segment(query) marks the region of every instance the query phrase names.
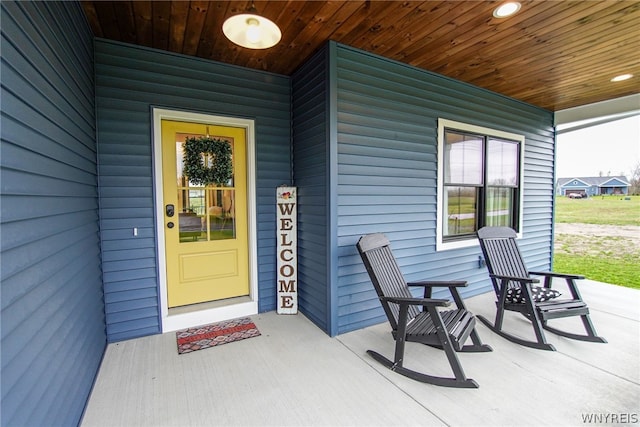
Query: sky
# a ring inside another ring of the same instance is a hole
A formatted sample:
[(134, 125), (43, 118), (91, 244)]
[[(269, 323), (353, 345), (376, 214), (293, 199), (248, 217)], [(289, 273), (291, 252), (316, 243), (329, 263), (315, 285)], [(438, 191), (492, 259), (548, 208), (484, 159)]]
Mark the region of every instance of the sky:
[(621, 174), (630, 179), (632, 170), (640, 161), (640, 115), (632, 117), (557, 135), (557, 178), (588, 177), (606, 175), (616, 176)]

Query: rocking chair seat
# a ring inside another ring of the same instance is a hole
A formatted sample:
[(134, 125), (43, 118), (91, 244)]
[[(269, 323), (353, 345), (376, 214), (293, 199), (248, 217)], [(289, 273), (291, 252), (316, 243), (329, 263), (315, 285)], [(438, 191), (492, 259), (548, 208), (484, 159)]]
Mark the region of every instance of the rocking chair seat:
[(564, 300), (553, 300), (536, 304), (538, 311), (541, 315), (543, 320), (548, 319), (559, 318), (580, 315), (585, 315), (589, 313), (588, 305), (584, 301)]
[[(475, 327), (476, 321), (472, 314), (465, 310), (454, 309), (439, 312), (448, 334), (456, 351), (461, 351), (467, 339)], [(433, 321), (427, 310), (423, 311), (408, 322), (406, 332), (407, 336), (405, 341), (414, 342), (423, 342), (427, 341), (429, 336), (436, 336), (438, 327)]]

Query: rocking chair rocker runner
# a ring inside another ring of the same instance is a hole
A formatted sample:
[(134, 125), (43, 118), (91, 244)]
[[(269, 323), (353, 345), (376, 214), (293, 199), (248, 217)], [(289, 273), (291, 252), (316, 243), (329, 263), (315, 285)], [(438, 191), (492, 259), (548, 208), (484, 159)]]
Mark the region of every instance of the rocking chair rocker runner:
[[(373, 358), (391, 370), (415, 380), (442, 386), (465, 388), (477, 388), (478, 384), (472, 379), (467, 379), (455, 351), (470, 352), (485, 352), (492, 351), (491, 347), (482, 343), (475, 329), (475, 317), (467, 311), (456, 287), (467, 286), (465, 281), (424, 281), (407, 284), (392, 253), (388, 239), (382, 234), (372, 234), (361, 237), (356, 245), (392, 328), (392, 334), (396, 342), (394, 362), (371, 349), (367, 351)], [(444, 350), (454, 374), (454, 378), (431, 376), (408, 369), (403, 366), (405, 341), (421, 343)], [(448, 287), (458, 308), (445, 311), (437, 308), (450, 306), (451, 301), (443, 299), (431, 299), (432, 287)], [(424, 298), (415, 298), (411, 293), (408, 286), (420, 286), (424, 288)], [(463, 345), (470, 336), (474, 345)]]
[[(497, 308), (494, 324), (479, 314), (477, 318), (496, 333), (509, 341), (533, 348), (555, 351), (554, 346), (546, 341), (543, 329), (568, 338), (593, 342), (607, 343), (604, 338), (597, 336), (590, 319), (588, 306), (582, 299), (574, 280), (584, 279), (583, 276), (546, 272), (528, 272), (516, 242), (516, 232), (509, 227), (484, 227), (477, 232), (481, 247), (497, 298), (496, 304)], [(531, 321), (537, 341), (526, 340), (502, 330), (505, 310), (520, 312)], [(587, 335), (580, 335), (564, 331), (548, 326), (547, 320), (560, 318), (580, 315)], [(553, 278), (565, 279), (573, 299), (556, 299), (561, 293), (551, 288)], [(529, 274), (544, 277), (544, 287), (535, 286), (531, 284), (539, 283), (539, 279), (531, 278)]]

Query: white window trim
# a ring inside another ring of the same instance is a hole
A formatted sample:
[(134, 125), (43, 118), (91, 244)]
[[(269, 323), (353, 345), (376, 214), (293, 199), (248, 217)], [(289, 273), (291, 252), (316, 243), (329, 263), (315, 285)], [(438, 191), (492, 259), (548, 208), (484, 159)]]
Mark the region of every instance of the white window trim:
[(477, 238), (447, 242), (443, 241), (443, 231), (444, 214), (443, 210), (444, 196), (444, 133), (446, 128), (496, 137), (520, 142), (520, 157), (519, 180), (520, 186), (519, 197), (518, 238), (522, 238), (524, 201), (524, 168), (525, 136), (498, 130), (445, 119), (439, 118), (438, 123), (437, 158), (437, 208), (436, 231), (436, 251), (440, 251), (477, 246), (480, 245)]

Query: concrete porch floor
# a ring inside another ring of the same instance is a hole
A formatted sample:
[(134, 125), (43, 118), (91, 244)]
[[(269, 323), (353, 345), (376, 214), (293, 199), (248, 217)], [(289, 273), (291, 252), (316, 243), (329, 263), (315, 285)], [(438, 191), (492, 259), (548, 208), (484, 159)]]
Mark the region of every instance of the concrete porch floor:
[[(366, 354), (366, 349), (374, 349), (392, 359), (394, 344), (387, 323), (330, 338), (302, 315), (280, 316), (272, 312), (252, 316), (262, 336), (182, 355), (177, 355), (175, 333), (151, 336), (109, 345), (83, 419), (82, 426), (337, 426), (446, 425), (450, 426), (638, 424), (640, 416), (640, 291), (591, 281), (580, 281), (580, 289), (591, 310), (591, 317), (598, 334), (609, 340), (607, 344), (586, 343), (563, 338), (547, 333), (547, 338), (558, 350), (553, 352), (530, 349), (508, 342), (479, 323), (477, 328), (482, 340), (494, 348), (492, 353), (458, 353), (466, 375), (479, 383), (480, 389), (453, 389), (420, 383), (394, 373), (383, 367)], [(405, 356), (405, 366), (426, 373), (449, 376), (451, 372), (443, 352), (420, 344), (408, 343)], [(470, 298), (465, 301), (470, 311), (494, 319), (493, 293)], [(534, 336), (529, 325), (522, 316), (510, 312), (504, 324), (519, 330), (520, 336)], [(555, 324), (580, 331), (581, 323), (578, 318), (556, 320)]]

